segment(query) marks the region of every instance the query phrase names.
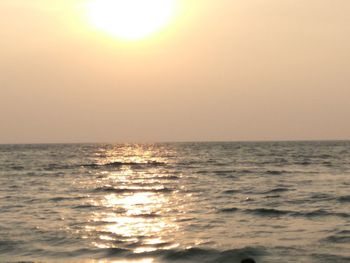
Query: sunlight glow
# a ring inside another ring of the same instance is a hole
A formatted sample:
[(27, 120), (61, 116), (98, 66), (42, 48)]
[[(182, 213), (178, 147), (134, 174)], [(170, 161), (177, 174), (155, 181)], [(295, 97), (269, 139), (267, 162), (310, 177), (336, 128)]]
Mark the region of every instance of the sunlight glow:
[(144, 38), (160, 30), (168, 24), (174, 13), (175, 5), (175, 0), (91, 0), (86, 4), (88, 18), (91, 24), (98, 29), (114, 36), (126, 40), (135, 40)]

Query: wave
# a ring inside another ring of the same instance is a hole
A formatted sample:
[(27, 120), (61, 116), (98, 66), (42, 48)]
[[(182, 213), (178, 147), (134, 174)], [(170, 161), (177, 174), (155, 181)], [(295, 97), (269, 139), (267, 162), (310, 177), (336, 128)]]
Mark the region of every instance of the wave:
[(181, 177), (173, 175), (172, 176), (168, 176), (164, 175), (166, 176), (160, 176), (152, 177), (152, 179), (156, 179), (169, 180), (177, 180), (181, 179)]
[(19, 246), (23, 245), (24, 242), (22, 241), (5, 240), (0, 240), (0, 256), (2, 252), (3, 253), (10, 252), (14, 250)]
[(278, 187), (280, 188), (275, 188), (268, 191), (263, 192), (262, 194), (265, 194), (278, 193), (290, 191), (291, 189), (286, 188), (282, 187)]
[(234, 170), (217, 170), (212, 172), (215, 173), (213, 174), (227, 178), (229, 178), (234, 179), (238, 177), (235, 174), (238, 172)]
[(85, 199), (87, 197), (82, 196), (78, 196), (76, 197), (54, 197), (49, 199), (49, 201), (54, 202), (70, 201)]
[(240, 209), (235, 207), (231, 207), (233, 208), (226, 208), (220, 209), (220, 211), (225, 213), (230, 212), (235, 212), (240, 211)]
[(233, 174), (237, 174), (235, 175), (242, 174), (251, 174), (256, 173), (256, 171), (247, 169), (239, 169), (235, 170), (199, 170), (195, 173), (202, 174), (208, 174), (223, 175), (228, 175), (233, 176)]
[(326, 161), (321, 163), (323, 164), (323, 165), (327, 167), (331, 167), (334, 166), (332, 162)]
[[(75, 169), (81, 167), (92, 168), (96, 169), (104, 167), (104, 168), (109, 167), (115, 168), (117, 167), (128, 166), (132, 166), (138, 168), (163, 166), (167, 164), (164, 162), (153, 161), (143, 162), (123, 162), (117, 161), (115, 162), (106, 163), (100, 164), (100, 163), (78, 164), (68, 164), (50, 163), (45, 166), (44, 165), (41, 169), (45, 171), (51, 171), (64, 170)], [(10, 169), (13, 170), (18, 171), (25, 170), (25, 167), (21, 166), (11, 166)]]
[(263, 197), (266, 199), (278, 198), (282, 197), (279, 195), (270, 195)]
[(346, 213), (336, 212), (329, 212), (325, 210), (320, 209), (318, 210), (317, 210), (309, 212), (297, 212), (296, 215), (300, 214), (308, 217), (320, 217), (333, 216), (345, 218), (349, 218), (350, 216), (350, 214)]
[(157, 188), (116, 188), (112, 186), (106, 185), (107, 186), (98, 187), (93, 190), (96, 192), (103, 192), (122, 193), (137, 193), (144, 192), (163, 193), (167, 193), (175, 191), (173, 190), (175, 189), (165, 187)]
[(331, 200), (334, 198), (330, 195), (325, 193), (315, 193), (311, 195), (310, 198), (313, 199), (318, 199), (327, 200)]
[(224, 175), (231, 174), (237, 172), (234, 170), (217, 170), (212, 172), (218, 175)]
[(240, 249), (235, 249), (220, 251), (212, 249), (192, 248), (184, 250), (170, 250), (166, 251), (162, 257), (166, 260), (184, 260), (192, 262), (219, 262), (224, 263), (241, 262), (241, 260), (248, 258), (253, 258), (257, 260), (266, 253), (262, 248), (255, 248), (247, 247)]
[(303, 161), (299, 161), (298, 163), (298, 161), (293, 164), (299, 165), (306, 166), (308, 166), (312, 164), (312, 162), (310, 161), (305, 161), (307, 160)]
[(231, 213), (240, 212), (257, 215), (258, 216), (282, 216), (303, 217), (328, 217), (332, 216), (346, 218), (350, 218), (350, 214), (346, 213), (334, 212), (330, 212), (323, 210), (316, 210), (308, 212), (297, 211), (287, 210), (282, 210), (270, 208), (263, 208), (247, 209), (243, 209), (235, 207), (230, 207), (232, 208), (224, 208), (219, 210), (219, 212), (226, 213)]
[(214, 174), (220, 176), (225, 176), (225, 177), (229, 176), (233, 178), (237, 178), (238, 175), (251, 174), (259, 174), (276, 175), (280, 175), (292, 173), (290, 171), (282, 170), (267, 170), (267, 171), (256, 169), (238, 169), (236, 170), (213, 170), (215, 171), (207, 170), (200, 170), (195, 173), (202, 174)]
[(11, 170), (20, 171), (21, 171), (25, 169), (25, 167), (20, 165), (15, 165), (7, 167)]
[[(181, 177), (173, 175), (153, 175), (149, 177), (147, 177), (147, 179), (157, 181), (157, 182), (164, 181), (176, 181), (181, 179)], [(135, 180), (141, 179), (139, 180), (144, 180), (144, 177), (135, 178)], [(141, 186), (145, 185), (145, 183), (140, 183)], [(155, 183), (149, 183), (146, 185), (151, 185)], [(136, 182), (135, 185), (137, 185)]]
[(281, 210), (275, 209), (262, 208), (258, 208), (256, 209), (249, 209), (245, 210), (245, 212), (255, 214), (259, 216), (278, 216), (287, 215), (291, 213), (290, 211)]
[[(263, 262), (263, 260), (271, 257), (271, 250), (264, 247), (248, 247), (237, 249), (223, 250), (195, 247), (187, 249), (162, 249), (161, 247), (168, 244), (161, 244), (160, 246), (156, 244), (153, 246), (155, 250), (150, 252), (134, 253), (133, 249), (119, 248), (91, 248), (77, 249), (61, 251), (57, 250), (47, 251), (41, 249), (27, 253), (27, 255), (36, 254), (39, 252), (45, 258), (51, 258), (54, 260), (59, 258), (68, 261), (85, 261), (86, 259), (93, 260), (108, 260), (121, 260), (126, 262), (141, 261), (145, 259), (152, 259), (157, 262), (202, 263), (239, 263), (248, 258), (254, 259), (257, 262)], [(313, 254), (303, 255), (303, 259), (306, 256), (310, 258), (312, 262), (337, 262), (341, 263), (349, 262), (350, 257), (333, 254), (323, 253), (311, 253)], [(275, 253), (279, 253), (280, 262), (289, 262), (291, 259), (292, 253), (296, 251), (299, 252), (292, 257), (299, 257), (298, 253), (305, 252), (302, 250), (300, 252), (293, 248), (275, 247), (273, 249)], [(8, 262), (24, 262), (28, 263), (33, 261), (16, 261), (12, 260)], [(283, 255), (282, 252), (288, 252), (288, 255)]]
[(226, 194), (232, 194), (240, 192), (238, 191), (240, 190), (229, 189), (231, 190), (227, 190), (222, 193)]
[(242, 174), (252, 174), (256, 173), (256, 171), (247, 169), (242, 169), (244, 170), (238, 170), (235, 172)]
[(333, 262), (342, 263), (346, 263), (350, 262), (350, 257), (348, 256), (343, 256), (331, 254), (319, 254), (315, 253), (310, 256), (315, 260), (312, 262)]
[[(114, 248), (89, 248), (66, 250), (50, 250), (38, 249), (26, 252), (26, 255), (30, 257), (32, 255), (41, 255), (43, 258), (57, 260), (58, 258), (65, 261), (83, 261), (88, 258), (94, 260), (115, 260), (122, 259), (123, 261), (136, 261), (151, 258), (155, 259), (158, 262), (187, 262), (200, 263), (204, 262), (209, 263), (236, 263), (240, 262), (244, 259), (253, 258), (257, 261), (267, 253), (264, 248), (256, 247), (258, 248), (249, 247), (238, 249), (224, 250), (222, 251), (214, 249), (197, 247), (186, 249), (162, 249), (163, 246), (171, 245), (170, 243), (154, 244), (153, 246), (155, 250), (150, 252), (135, 253), (133, 249), (112, 247)], [(10, 262), (24, 262), (28, 263), (33, 261), (15, 261), (14, 258)]]
[(97, 210), (95, 209), (101, 208), (101, 207), (91, 204), (81, 204), (83, 205), (79, 205), (72, 207), (75, 209), (92, 209)]
[(325, 241), (335, 243), (350, 243), (350, 230), (344, 230), (337, 232), (337, 233), (330, 236), (323, 240)]
[(154, 212), (150, 212), (152, 213), (148, 213), (136, 214), (128, 215), (129, 217), (138, 218), (157, 218), (161, 217), (161, 214)]
[(120, 258), (120, 257), (132, 259), (151, 258), (156, 258), (163, 262), (203, 262), (212, 263), (217, 262), (224, 263), (241, 262), (241, 260), (248, 258), (254, 258), (256, 261), (266, 253), (263, 248), (254, 248), (248, 247), (240, 249), (236, 249), (220, 251), (214, 249), (194, 247), (195, 248), (183, 249), (171, 249), (167, 250), (163, 249), (157, 249), (154, 251), (135, 254), (132, 250), (115, 248), (105, 249), (100, 249), (100, 257), (103, 258), (107, 257), (108, 258), (112, 257)]
[(221, 212), (228, 213), (240, 212), (247, 213), (248, 213), (260, 216), (276, 216), (287, 215), (291, 213), (292, 213), (292, 211), (288, 211), (273, 209), (264, 208), (248, 209), (242, 209), (235, 207), (231, 207), (233, 208), (226, 208), (218, 210)]
[(150, 167), (163, 166), (167, 164), (164, 162), (153, 161), (145, 162), (125, 162), (115, 161), (117, 162), (113, 162), (101, 164), (96, 163), (88, 164), (84, 164), (80, 166), (85, 167), (93, 168), (110, 167), (120, 167), (125, 166), (144, 167)]
[(340, 202), (350, 202), (350, 195), (346, 195), (348, 196), (342, 196), (336, 199)]
[(273, 175), (281, 175), (285, 173), (287, 173), (287, 171), (283, 171), (273, 170), (269, 170), (265, 172), (266, 174)]
[(77, 167), (74, 165), (64, 165), (56, 163), (49, 163), (47, 166), (42, 168), (44, 171), (50, 171), (63, 170), (74, 169)]

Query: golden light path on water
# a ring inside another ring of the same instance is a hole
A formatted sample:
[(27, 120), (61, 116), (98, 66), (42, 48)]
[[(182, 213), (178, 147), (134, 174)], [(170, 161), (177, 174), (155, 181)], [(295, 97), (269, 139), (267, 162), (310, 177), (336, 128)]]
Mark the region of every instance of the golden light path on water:
[[(166, 158), (161, 158), (151, 150), (133, 146), (131, 149), (124, 149), (121, 158), (115, 150), (100, 151), (97, 155), (99, 158), (95, 160), (101, 165), (122, 163), (127, 164), (116, 168), (101, 172), (101, 178), (94, 184), (103, 186), (107, 190), (97, 198), (91, 200), (91, 205), (104, 208), (93, 212), (90, 220), (90, 224), (86, 226), (86, 232), (89, 237), (96, 236), (91, 245), (101, 249), (126, 249), (131, 251), (135, 254), (145, 253), (155, 251), (159, 249), (164, 250), (176, 248), (180, 245), (174, 242), (174, 235), (179, 229), (173, 214), (174, 207), (181, 208), (179, 204), (183, 202), (183, 196), (180, 200), (177, 191), (172, 188), (177, 183), (173, 181), (169, 181), (167, 174), (162, 174), (161, 169), (157, 164), (163, 164), (167, 162)], [(99, 262), (135, 262), (144, 263), (153, 262), (153, 259), (146, 258), (142, 259), (96, 261)], [(138, 165), (144, 165), (148, 169), (138, 169)]]
[[(149, 245), (157, 245), (167, 243), (162, 237), (154, 237), (176, 229), (176, 226), (171, 223), (159, 218), (158, 211), (162, 209), (162, 203), (167, 202), (166, 198), (152, 193), (135, 193), (135, 194), (124, 196), (118, 196), (115, 194), (106, 195), (104, 202), (104, 206), (110, 206), (125, 209), (126, 212), (124, 216), (120, 216), (113, 213), (96, 214), (96, 220), (111, 223), (97, 229), (101, 231), (113, 234), (124, 239), (124, 241), (139, 242), (138, 237), (147, 237), (143, 242), (143, 246), (135, 248), (133, 252), (138, 253), (147, 252), (156, 250), (156, 247), (146, 246)], [(109, 235), (100, 235), (100, 240), (113, 240)], [(96, 247), (105, 248), (111, 247), (108, 245), (96, 243)], [(171, 248), (170, 246), (162, 248)]]

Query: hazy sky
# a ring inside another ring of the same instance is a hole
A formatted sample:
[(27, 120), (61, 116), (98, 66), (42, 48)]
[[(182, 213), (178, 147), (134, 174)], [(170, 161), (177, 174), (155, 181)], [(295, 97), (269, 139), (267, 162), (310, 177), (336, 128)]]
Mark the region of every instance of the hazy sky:
[(0, 143), (162, 141), (225, 140), (287, 140), (310, 139), (350, 139), (350, 0), (179, 0), (179, 8), (171, 24), (158, 34), (140, 41), (124, 42), (95, 29), (86, 20), (83, 0), (0, 0)]

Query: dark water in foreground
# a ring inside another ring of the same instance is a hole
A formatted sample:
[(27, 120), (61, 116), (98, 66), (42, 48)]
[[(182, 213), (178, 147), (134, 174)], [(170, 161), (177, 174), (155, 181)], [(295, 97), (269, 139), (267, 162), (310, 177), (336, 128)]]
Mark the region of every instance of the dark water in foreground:
[(32, 261), (37, 262), (137, 262), (141, 263), (166, 262), (237, 262), (246, 257), (253, 257), (258, 262), (350, 262), (350, 142), (273, 142), (267, 143), (184, 143), (143, 145), (123, 144), (37, 145), (0, 145), (0, 262)]

